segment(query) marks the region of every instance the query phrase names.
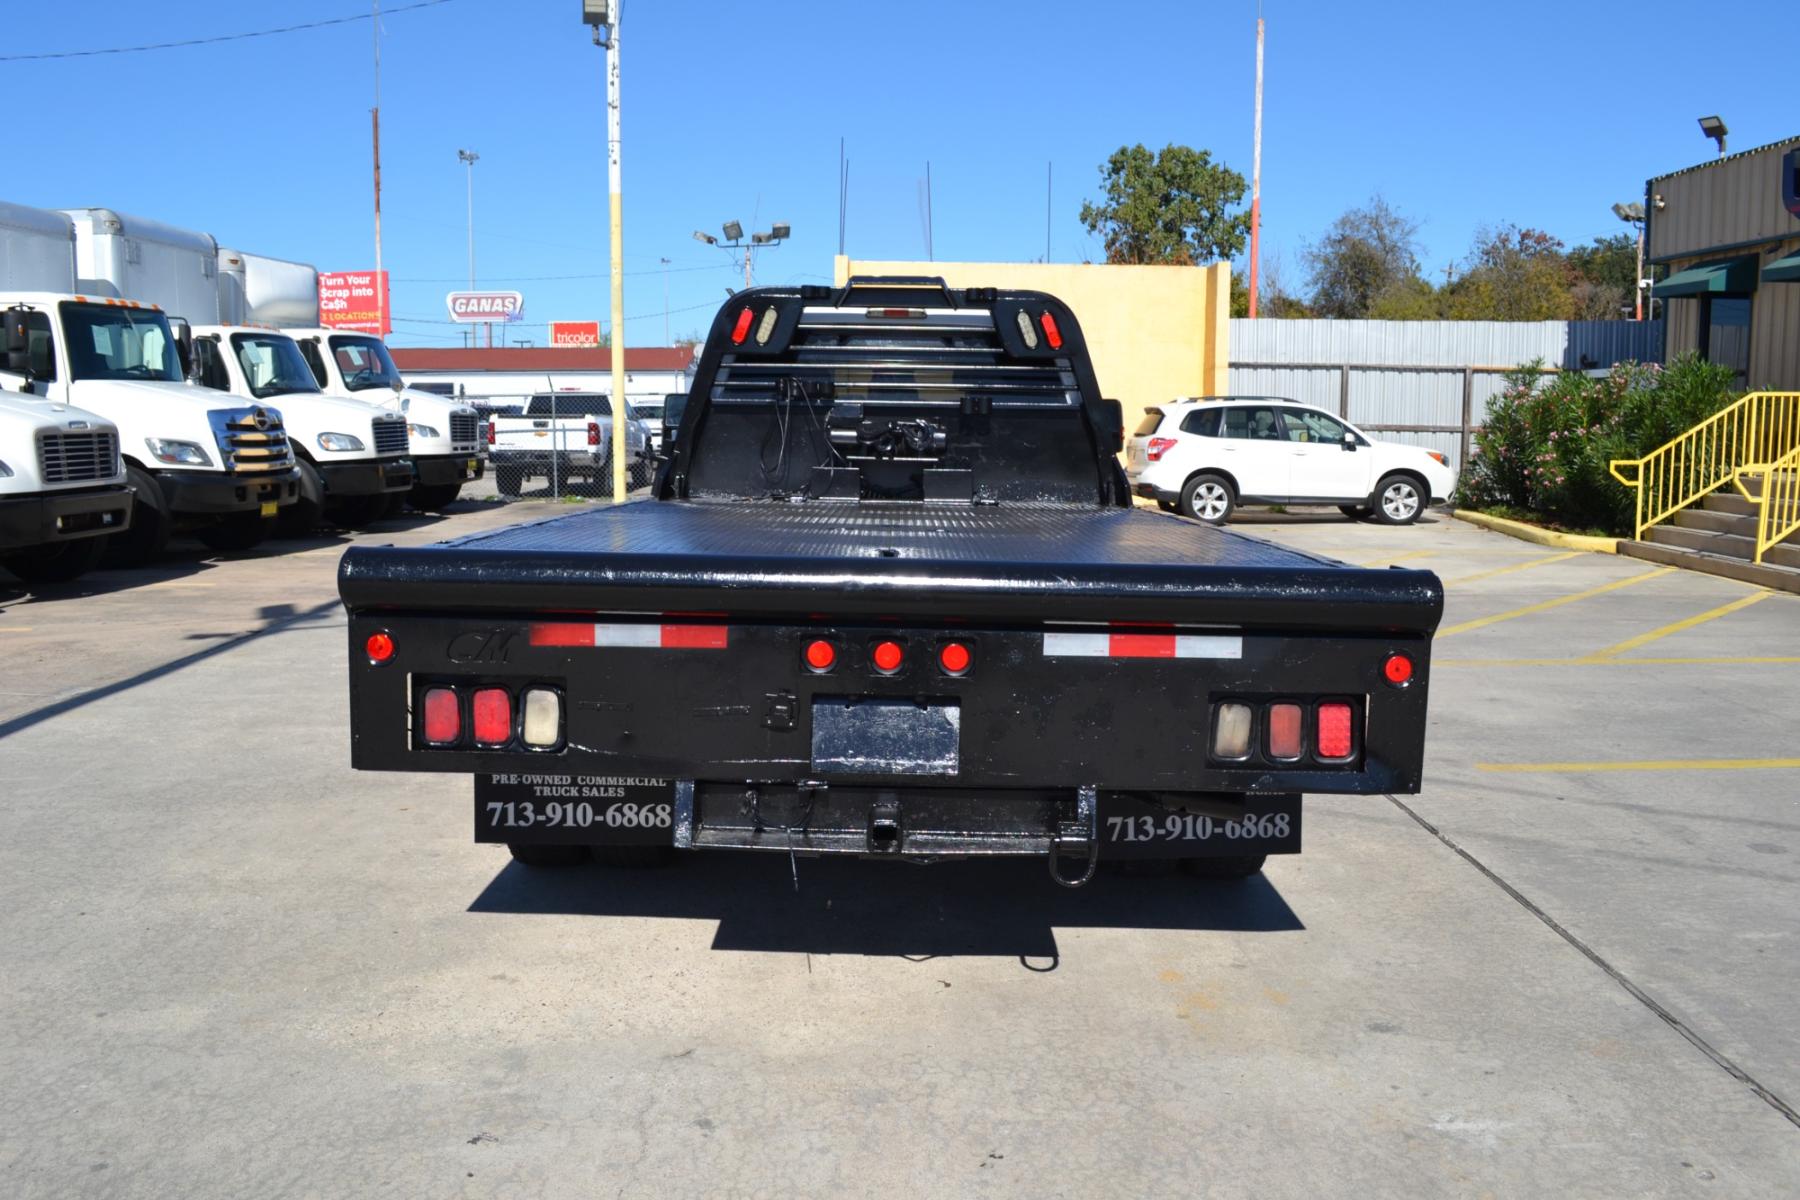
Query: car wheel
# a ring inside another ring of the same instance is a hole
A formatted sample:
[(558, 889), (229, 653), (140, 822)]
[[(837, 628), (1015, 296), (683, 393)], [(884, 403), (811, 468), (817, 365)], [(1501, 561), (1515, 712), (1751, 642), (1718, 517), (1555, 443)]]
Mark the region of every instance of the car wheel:
[(194, 536), (212, 550), (223, 553), (247, 551), (262, 543), (275, 531), (277, 518), (265, 518), (253, 511), (228, 515), (195, 531)]
[(1187, 873), (1201, 880), (1220, 882), (1240, 881), (1261, 873), (1266, 861), (1266, 855), (1246, 855), (1182, 859), (1182, 867)]
[(171, 517), (158, 484), (147, 472), (135, 466), (126, 467), (127, 482), (134, 491), (131, 525), (123, 532), (107, 537), (106, 559), (113, 565), (126, 566), (142, 565), (162, 552), (171, 534)]
[(1396, 474), (1384, 477), (1377, 486), (1376, 495), (1375, 518), (1382, 523), (1392, 525), (1407, 525), (1417, 520), (1424, 508), (1424, 499), (1418, 481), (1412, 476)]
[(105, 537), (88, 537), (50, 545), (35, 547), (0, 559), (0, 565), (25, 582), (35, 584), (60, 583), (69, 582), (97, 566), (107, 547)]
[(493, 469), (497, 492), (502, 496), (515, 497), (519, 496), (523, 488), (524, 474), (519, 468), (510, 466), (498, 466)]
[(587, 860), (589, 847), (581, 845), (508, 843), (508, 849), (512, 858), (523, 865), (539, 868), (558, 868), (576, 866)]
[(455, 501), (461, 490), (461, 483), (430, 486), (414, 485), (407, 497), (407, 501), (416, 510), (430, 512), (439, 512)]
[(1217, 525), (1224, 524), (1235, 508), (1235, 499), (1230, 483), (1221, 476), (1204, 472), (1188, 481), (1181, 494), (1180, 510), (1184, 515)]
[(1366, 505), (1338, 505), (1339, 509), (1347, 518), (1357, 521), (1367, 520), (1373, 515), (1373, 509)]

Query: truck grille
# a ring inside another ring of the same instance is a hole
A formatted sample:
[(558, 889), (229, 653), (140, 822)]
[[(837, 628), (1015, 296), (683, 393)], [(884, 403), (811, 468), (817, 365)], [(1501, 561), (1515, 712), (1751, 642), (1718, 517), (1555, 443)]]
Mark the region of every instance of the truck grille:
[(377, 456), (403, 455), (407, 452), (409, 444), (407, 422), (402, 418), (378, 418), (373, 421), (373, 442)]
[(479, 417), (473, 413), (452, 413), (449, 420), (451, 441), (456, 445), (474, 444), (479, 436)]
[(115, 477), (119, 472), (119, 451), (116, 435), (110, 431), (70, 432), (45, 431), (39, 435), (38, 448), (40, 474), (45, 484), (58, 484), (94, 481)]
[(260, 408), (214, 411), (211, 415), (226, 469), (237, 474), (253, 475), (283, 472), (293, 467), (294, 459), (283, 424), (275, 411)]

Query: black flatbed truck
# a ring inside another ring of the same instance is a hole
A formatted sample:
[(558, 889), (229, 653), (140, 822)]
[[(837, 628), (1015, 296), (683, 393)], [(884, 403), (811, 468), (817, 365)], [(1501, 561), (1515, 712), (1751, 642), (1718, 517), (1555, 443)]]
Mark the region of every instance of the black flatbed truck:
[(756, 288), (732, 297), (715, 319), (654, 497), (423, 547), (352, 547), (340, 563), (340, 592), (348, 609), (353, 766), (473, 775), (476, 840), (505, 843), (526, 864), (642, 860), (696, 847), (930, 859), (995, 854), (1044, 855), (1059, 882), (1085, 883), (1101, 858), (1178, 858), (1202, 875), (1241, 877), (1300, 847), (1301, 793), (1416, 793), (1421, 779), (1431, 636), (1442, 613), (1442, 587), (1430, 571), (1355, 567), (1132, 505), (1119, 461), (1121, 410), (1100, 394), (1077, 319), (1055, 297), (910, 278), (858, 278), (841, 288)]

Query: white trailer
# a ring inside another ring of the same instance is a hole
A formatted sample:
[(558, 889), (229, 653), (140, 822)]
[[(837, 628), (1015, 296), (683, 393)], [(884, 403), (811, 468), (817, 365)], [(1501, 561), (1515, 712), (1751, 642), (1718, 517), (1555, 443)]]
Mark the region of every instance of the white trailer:
[(275, 326), (316, 326), (319, 322), (317, 270), (310, 264), (282, 260), (221, 247), (217, 252), (220, 289), (220, 322), (227, 324), (263, 324)]
[(128, 216), (104, 207), (62, 210), (73, 222), (76, 252), (76, 292), (91, 297), (131, 300), (160, 307), (164, 312), (194, 324), (215, 323), (221, 319), (217, 244), (210, 234), (184, 230), (144, 218)]
[(23, 206), (0, 201), (0, 289), (73, 291), (75, 282), (75, 236), (73, 222), (66, 214)]

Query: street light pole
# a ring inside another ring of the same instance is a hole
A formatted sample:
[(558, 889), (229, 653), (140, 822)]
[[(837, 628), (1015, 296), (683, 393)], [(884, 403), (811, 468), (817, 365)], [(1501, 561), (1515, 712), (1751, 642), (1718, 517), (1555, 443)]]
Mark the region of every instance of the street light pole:
[(1254, 319), (1258, 314), (1260, 211), (1260, 176), (1263, 93), (1264, 22), (1260, 15), (1257, 22), (1255, 89), (1253, 135), (1252, 201), (1250, 215), (1251, 235), (1247, 316)]
[(1636, 226), (1636, 269), (1633, 288), (1635, 305), (1635, 320), (1642, 321), (1644, 317), (1643, 255), (1647, 212), (1643, 204), (1634, 202), (1629, 204), (1617, 203), (1612, 206), (1613, 211), (1620, 220)]
[[(478, 153), (464, 149), (457, 149), (458, 160), (467, 166), (467, 234), (468, 256), (468, 287), (473, 292), (475, 285), (475, 246), (473, 234), (473, 166), (480, 157)], [(491, 345), (491, 324), (487, 325), (489, 341)]]
[[(625, 360), (621, 156), (620, 79), (620, 17), (623, 0), (582, 0), (583, 22), (593, 26), (594, 43), (606, 51), (606, 83), (611, 281), (611, 345), (612, 389), (611, 402), (613, 501), (622, 504), (626, 498), (626, 472), (628, 408), (625, 395)], [(600, 32), (603, 27), (608, 31), (605, 39)]]
[(669, 269), (672, 260), (662, 256), (659, 260), (663, 268), (665, 301), (665, 336), (663, 344), (667, 346), (671, 344), (670, 338), (669, 307)]

